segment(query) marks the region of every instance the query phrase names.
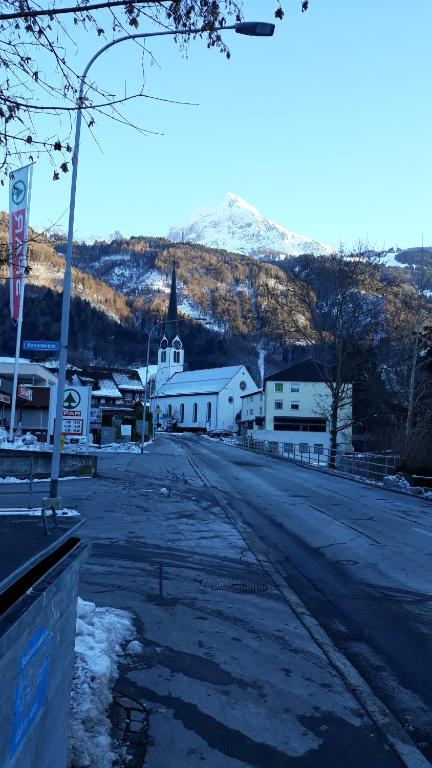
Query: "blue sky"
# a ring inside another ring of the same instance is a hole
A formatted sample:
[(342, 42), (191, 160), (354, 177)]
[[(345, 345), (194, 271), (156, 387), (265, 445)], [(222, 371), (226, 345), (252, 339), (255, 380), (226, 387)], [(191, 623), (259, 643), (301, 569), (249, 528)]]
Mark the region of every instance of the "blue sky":
[[(161, 38), (150, 45), (158, 64), (145, 63), (146, 92), (152, 95), (199, 103), (199, 107), (164, 104), (142, 99), (129, 103), (124, 112), (132, 122), (165, 135), (144, 137), (127, 127), (99, 118), (95, 129), (101, 152), (87, 129), (83, 129), (77, 192), (76, 236), (107, 235), (116, 230), (130, 234), (164, 235), (171, 225), (188, 219), (197, 208), (219, 202), (229, 190), (245, 198), (265, 215), (288, 228), (332, 244), (367, 238), (372, 246), (409, 245), (432, 242), (430, 180), (432, 176), (431, 145), (430, 30), (432, 26), (431, 0), (310, 0), (309, 12), (301, 14), (298, 0), (286, 0), (284, 21), (277, 23), (274, 39), (258, 39), (225, 33), (233, 55), (229, 61), (200, 41), (192, 41), (185, 59), (172, 40)], [(70, 175), (53, 184), (48, 164), (42, 160), (35, 166), (31, 218), (33, 226), (44, 229), (63, 214), (68, 204)], [(139, 81), (141, 69), (140, 50), (129, 42), (105, 54), (92, 72), (106, 88), (130, 92)], [(273, 20), (274, 0), (244, 1), (245, 18)], [(73, 65), (81, 69), (100, 42), (91, 34), (82, 37)], [(1, 191), (0, 208), (7, 207), (6, 190)]]

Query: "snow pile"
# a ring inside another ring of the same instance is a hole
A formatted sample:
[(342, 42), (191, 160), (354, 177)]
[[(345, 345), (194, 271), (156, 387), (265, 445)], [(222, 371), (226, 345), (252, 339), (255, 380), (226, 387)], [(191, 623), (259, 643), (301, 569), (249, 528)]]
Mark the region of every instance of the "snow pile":
[(411, 488), (410, 484), (402, 474), (396, 474), (393, 476), (385, 476), (383, 480), (384, 486), (391, 489), (396, 490), (401, 490), (406, 492), (410, 492)]
[(108, 709), (112, 701), (112, 687), (117, 675), (118, 659), (122, 651), (122, 646), (133, 638), (135, 634), (131, 614), (122, 610), (110, 608), (96, 608), (95, 604), (78, 598), (75, 647), (76, 659), (72, 688), (71, 705), (71, 733), (69, 766), (75, 768), (110, 768), (116, 758), (110, 736), (111, 725), (108, 715)]
[[(15, 516), (19, 515), (30, 516), (41, 516), (41, 508), (40, 507), (36, 508), (0, 508), (0, 516)], [(79, 517), (80, 513), (76, 510), (68, 508), (63, 508), (57, 511), (57, 516), (75, 517)], [(50, 509), (46, 514), (51, 515)]]
[(13, 442), (8, 442), (9, 433), (4, 428), (0, 428), (0, 448), (12, 450), (47, 450), (48, 446), (46, 444), (38, 442), (35, 436), (28, 432), (19, 436), (15, 435)]
[(319, 254), (329, 254), (333, 251), (330, 246), (321, 244), (307, 237), (288, 230), (264, 217), (257, 209), (235, 194), (229, 192), (222, 203), (212, 209), (198, 211), (187, 224), (171, 227), (167, 236), (170, 240), (198, 243), (211, 247), (225, 249), (232, 252), (259, 257), (266, 256), (269, 251), (282, 255), (298, 255), (306, 253)]
[[(102, 445), (98, 450), (104, 452), (118, 452), (141, 453), (141, 448), (140, 443), (125, 442), (123, 443), (114, 443)], [(144, 443), (145, 448), (154, 441), (150, 440)]]

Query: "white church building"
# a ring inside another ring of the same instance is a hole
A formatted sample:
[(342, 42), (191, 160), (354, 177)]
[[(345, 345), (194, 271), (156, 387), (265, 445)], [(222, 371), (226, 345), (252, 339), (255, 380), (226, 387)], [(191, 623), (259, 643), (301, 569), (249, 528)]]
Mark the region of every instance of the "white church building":
[(184, 370), (185, 351), (177, 327), (177, 306), (175, 265), (174, 263), (168, 314), (168, 318), (164, 334), (159, 346), (155, 393), (152, 405), (154, 423), (169, 426), (178, 431), (236, 431), (236, 417), (241, 412), (242, 396), (257, 389), (255, 382), (244, 365), (237, 365), (201, 370)]

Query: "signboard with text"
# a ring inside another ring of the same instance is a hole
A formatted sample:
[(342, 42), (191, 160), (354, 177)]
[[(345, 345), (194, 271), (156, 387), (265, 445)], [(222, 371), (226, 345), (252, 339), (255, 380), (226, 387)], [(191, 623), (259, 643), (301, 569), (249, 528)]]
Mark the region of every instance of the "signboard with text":
[(33, 397), (33, 392), (31, 388), (21, 384), (22, 385), (18, 385), (17, 392), (18, 397), (19, 397), (25, 400), (32, 401)]
[(10, 173), (9, 194), (9, 263), (10, 297), (10, 313), (13, 320), (17, 321), (19, 316), (20, 296), (24, 289), (24, 279), (27, 262), (28, 222), (32, 165), (28, 165)]
[(88, 387), (76, 386), (65, 388), (63, 402), (63, 411), (62, 434), (88, 437), (90, 389)]
[(32, 351), (36, 352), (41, 351), (59, 351), (60, 347), (60, 341), (36, 341), (24, 340), (22, 347), (24, 351)]

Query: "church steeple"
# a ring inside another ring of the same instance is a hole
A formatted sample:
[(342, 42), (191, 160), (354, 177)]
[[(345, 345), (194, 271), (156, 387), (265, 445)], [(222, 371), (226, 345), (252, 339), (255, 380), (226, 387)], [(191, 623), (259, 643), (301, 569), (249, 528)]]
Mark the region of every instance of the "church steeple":
[(164, 331), (158, 352), (157, 387), (167, 380), (175, 373), (182, 372), (184, 368), (184, 351), (182, 343), (178, 333), (177, 295), (176, 286), (176, 264), (174, 259), (173, 264), (171, 285), (167, 321), (164, 327)]
[(176, 263), (174, 258), (173, 264), (172, 273), (170, 294), (167, 319), (168, 321), (166, 328), (168, 332), (168, 336), (172, 339), (178, 332), (178, 325), (176, 321), (178, 320), (177, 307), (177, 298), (176, 275)]

